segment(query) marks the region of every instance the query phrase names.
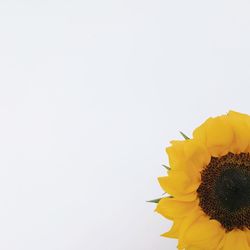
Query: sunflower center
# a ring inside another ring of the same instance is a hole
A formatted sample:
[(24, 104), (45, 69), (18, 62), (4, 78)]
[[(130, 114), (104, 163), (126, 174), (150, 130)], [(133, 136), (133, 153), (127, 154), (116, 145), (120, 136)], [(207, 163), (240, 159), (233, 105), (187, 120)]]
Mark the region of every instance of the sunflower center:
[(209, 164), (201, 173), (201, 183), (197, 191), (200, 202), (199, 205), (210, 218), (219, 221), (226, 230), (229, 231), (237, 228), (242, 230), (246, 228), (250, 229), (250, 155), (246, 153), (236, 154), (230, 153), (222, 157), (212, 157), (212, 158)]
[(238, 209), (248, 207), (250, 204), (250, 172), (244, 169), (236, 168), (230, 168), (222, 172), (221, 176), (218, 177), (216, 181), (215, 192), (222, 206), (232, 212), (238, 210)]

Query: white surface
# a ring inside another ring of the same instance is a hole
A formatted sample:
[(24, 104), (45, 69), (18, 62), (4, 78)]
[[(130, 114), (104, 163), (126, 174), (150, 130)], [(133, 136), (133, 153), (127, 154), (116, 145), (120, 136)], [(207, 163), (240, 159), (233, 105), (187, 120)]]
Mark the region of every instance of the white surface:
[(0, 3), (0, 215), (0, 249), (5, 250), (154, 250), (175, 249), (176, 241), (161, 238), (159, 235), (167, 230), (170, 223), (153, 212), (154, 206), (144, 202), (149, 199), (158, 197), (162, 192), (157, 183), (156, 177), (165, 174), (161, 164), (168, 162), (163, 150), (170, 140), (180, 138), (177, 131), (182, 130), (188, 134), (207, 117), (226, 112), (231, 109), (249, 113), (250, 49), (250, 1), (147, 1), (143, 0), (69, 1), (4, 1)]

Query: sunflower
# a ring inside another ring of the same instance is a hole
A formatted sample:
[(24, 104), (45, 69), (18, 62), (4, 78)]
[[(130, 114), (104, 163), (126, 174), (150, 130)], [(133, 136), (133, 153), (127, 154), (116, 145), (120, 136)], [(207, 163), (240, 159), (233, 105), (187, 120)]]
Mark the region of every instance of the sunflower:
[(250, 116), (236, 112), (231, 111), (226, 115), (207, 119), (201, 126), (194, 130), (192, 139), (186, 138), (182, 141), (172, 141), (171, 146), (166, 149), (169, 159), (170, 166), (167, 171), (167, 176), (159, 177), (158, 180), (163, 190), (170, 195), (156, 201), (157, 203), (156, 211), (166, 218), (172, 220), (173, 224), (170, 230), (161, 236), (178, 239), (177, 249), (194, 250), (245, 250), (250, 249)]

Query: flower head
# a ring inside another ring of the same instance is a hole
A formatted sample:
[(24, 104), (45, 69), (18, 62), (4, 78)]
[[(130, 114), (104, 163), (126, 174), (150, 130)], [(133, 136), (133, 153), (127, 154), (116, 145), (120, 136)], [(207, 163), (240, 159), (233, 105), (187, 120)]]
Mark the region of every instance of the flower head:
[(170, 170), (167, 171), (167, 176), (159, 177), (159, 182), (163, 190), (172, 196), (158, 200), (156, 211), (165, 217), (174, 221), (171, 230), (163, 234), (163, 236), (178, 239), (178, 249), (195, 250), (245, 250), (250, 249), (250, 116), (231, 111), (228, 114), (206, 120), (203, 124), (194, 131), (191, 139), (186, 138), (182, 141), (172, 141), (171, 146), (166, 149), (169, 158)]

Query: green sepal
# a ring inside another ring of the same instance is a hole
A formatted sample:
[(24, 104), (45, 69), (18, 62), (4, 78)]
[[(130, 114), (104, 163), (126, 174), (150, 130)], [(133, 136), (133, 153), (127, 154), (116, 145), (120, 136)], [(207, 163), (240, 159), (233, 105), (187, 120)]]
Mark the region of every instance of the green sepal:
[(179, 131), (181, 135), (182, 135), (185, 140), (189, 140), (190, 138), (181, 131)]
[(147, 201), (147, 202), (154, 203), (159, 203), (159, 201), (163, 198), (157, 198), (159, 199), (155, 199)]
[(171, 168), (163, 164), (161, 165), (168, 170), (171, 170)]
[(166, 196), (168, 197), (164, 197), (160, 198), (147, 201), (147, 202), (154, 203), (159, 203), (159, 201), (163, 198), (173, 198), (173, 196)]

